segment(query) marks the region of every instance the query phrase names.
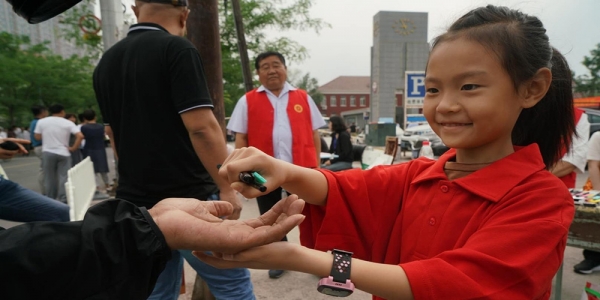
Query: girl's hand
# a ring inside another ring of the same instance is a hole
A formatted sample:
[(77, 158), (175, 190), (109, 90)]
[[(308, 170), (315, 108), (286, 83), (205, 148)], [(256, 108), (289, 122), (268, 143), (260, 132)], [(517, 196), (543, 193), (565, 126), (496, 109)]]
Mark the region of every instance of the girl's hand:
[[(274, 158), (253, 147), (244, 147), (233, 151), (223, 163), (219, 170), (219, 176), (221, 176), (230, 182), (233, 189), (239, 192), (247, 198), (254, 198), (272, 191), (285, 183), (286, 179), (287, 169), (292, 165), (283, 161)], [(265, 185), (268, 190), (264, 193), (253, 187), (240, 181), (239, 174), (247, 171), (253, 171), (257, 172), (266, 179)]]
[(276, 269), (291, 270), (295, 269), (293, 265), (295, 262), (293, 258), (298, 251), (301, 251), (302, 246), (293, 243), (280, 241), (269, 244), (248, 249), (235, 254), (228, 254), (213, 252), (212, 256), (200, 251), (194, 251), (193, 254), (202, 261), (214, 267), (222, 269), (239, 268), (266, 269)]
[(326, 166), (327, 166), (331, 165), (331, 161), (329, 160), (328, 160), (323, 164)]

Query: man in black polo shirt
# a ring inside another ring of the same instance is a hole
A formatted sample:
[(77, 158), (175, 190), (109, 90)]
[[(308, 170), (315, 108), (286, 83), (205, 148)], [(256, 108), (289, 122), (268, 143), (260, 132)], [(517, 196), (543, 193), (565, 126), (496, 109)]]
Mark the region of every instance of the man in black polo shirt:
[[(220, 198), (233, 204), (235, 211), (229, 218), (239, 219), (241, 202), (227, 182), (217, 175), (217, 165), (223, 162), (227, 155), (226, 145), (221, 129), (212, 112), (213, 105), (205, 81), (201, 59), (195, 47), (183, 37), (189, 12), (186, 0), (145, 0), (135, 2), (133, 9), (139, 23), (131, 27), (127, 37), (105, 52), (94, 73), (94, 89), (108, 134), (114, 141), (119, 160), (119, 181), (116, 197), (150, 208), (160, 200), (169, 197), (213, 199), (220, 193)], [(182, 254), (204, 279), (217, 299), (254, 299), (248, 269), (218, 270), (203, 264), (188, 252), (176, 252), (159, 278), (153, 293), (149, 299), (177, 299), (183, 264)]]

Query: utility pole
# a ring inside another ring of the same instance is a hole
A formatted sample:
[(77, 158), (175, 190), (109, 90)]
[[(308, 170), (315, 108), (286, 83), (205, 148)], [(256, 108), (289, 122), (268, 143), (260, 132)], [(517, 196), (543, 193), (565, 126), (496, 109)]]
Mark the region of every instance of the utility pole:
[(121, 33), (121, 28), (123, 24), (123, 18), (122, 5), (120, 0), (99, 0), (101, 13), (102, 33), (103, 45), (104, 51), (108, 50), (111, 47), (122, 38)]
[[(221, 50), (219, 28), (218, 0), (188, 0), (188, 6), (191, 11), (187, 23), (187, 37), (198, 50), (203, 63), (204, 71), (209, 91), (214, 107), (213, 112), (222, 129), (223, 137), (225, 137), (225, 120), (223, 96), (223, 86), (221, 58)], [(211, 294), (207, 285), (197, 274), (196, 276), (193, 293), (192, 300), (212, 300), (216, 298)]]
[(251, 73), (246, 40), (240, 4), (239, 0), (232, 0), (232, 4), (234, 19), (236, 30), (238, 43), (238, 47), (241, 60), (243, 75), (245, 90), (247, 92), (252, 90), (253, 88), (252, 74)]
[(218, 0), (189, 0), (188, 4), (191, 11), (187, 23), (187, 37), (195, 46), (199, 51), (203, 64), (209, 91), (213, 102), (214, 108), (213, 112), (222, 129), (224, 137), (225, 135), (225, 118), (223, 96), (223, 79), (221, 57), (221, 49), (219, 29), (219, 25)]

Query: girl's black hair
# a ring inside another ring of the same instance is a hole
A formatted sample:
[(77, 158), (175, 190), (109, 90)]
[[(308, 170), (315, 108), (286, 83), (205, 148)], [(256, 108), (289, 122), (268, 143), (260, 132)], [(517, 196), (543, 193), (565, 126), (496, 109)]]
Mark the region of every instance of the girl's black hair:
[(447, 32), (437, 37), (433, 42), (432, 49), (442, 42), (461, 38), (465, 38), (479, 43), (497, 55), (501, 63), (511, 78), (516, 89), (535, 75), (539, 69), (546, 67), (552, 71), (552, 82), (547, 94), (534, 106), (522, 111), (513, 129), (512, 136), (512, 144), (523, 146), (533, 143), (538, 143), (546, 169), (561, 159), (564, 150), (569, 149), (573, 133), (575, 129), (574, 118), (574, 110), (570, 69), (564, 57), (555, 49), (551, 47), (546, 31), (541, 21), (537, 18), (509, 8), (489, 5), (472, 10), (460, 18), (451, 26)]
[(347, 127), (343, 118), (339, 116), (335, 115), (333, 116), (331, 116), (329, 120), (331, 122), (332, 126), (332, 131), (337, 133), (342, 132), (347, 130)]

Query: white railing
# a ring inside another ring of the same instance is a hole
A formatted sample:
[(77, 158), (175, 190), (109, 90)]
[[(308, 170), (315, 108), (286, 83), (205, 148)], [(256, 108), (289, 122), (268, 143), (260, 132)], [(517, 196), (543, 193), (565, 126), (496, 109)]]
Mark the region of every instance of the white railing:
[(75, 166), (68, 170), (68, 178), (65, 187), (67, 198), (67, 204), (71, 207), (69, 212), (71, 221), (77, 221), (82, 220), (94, 196), (96, 189), (96, 185), (93, 164), (89, 156)]

